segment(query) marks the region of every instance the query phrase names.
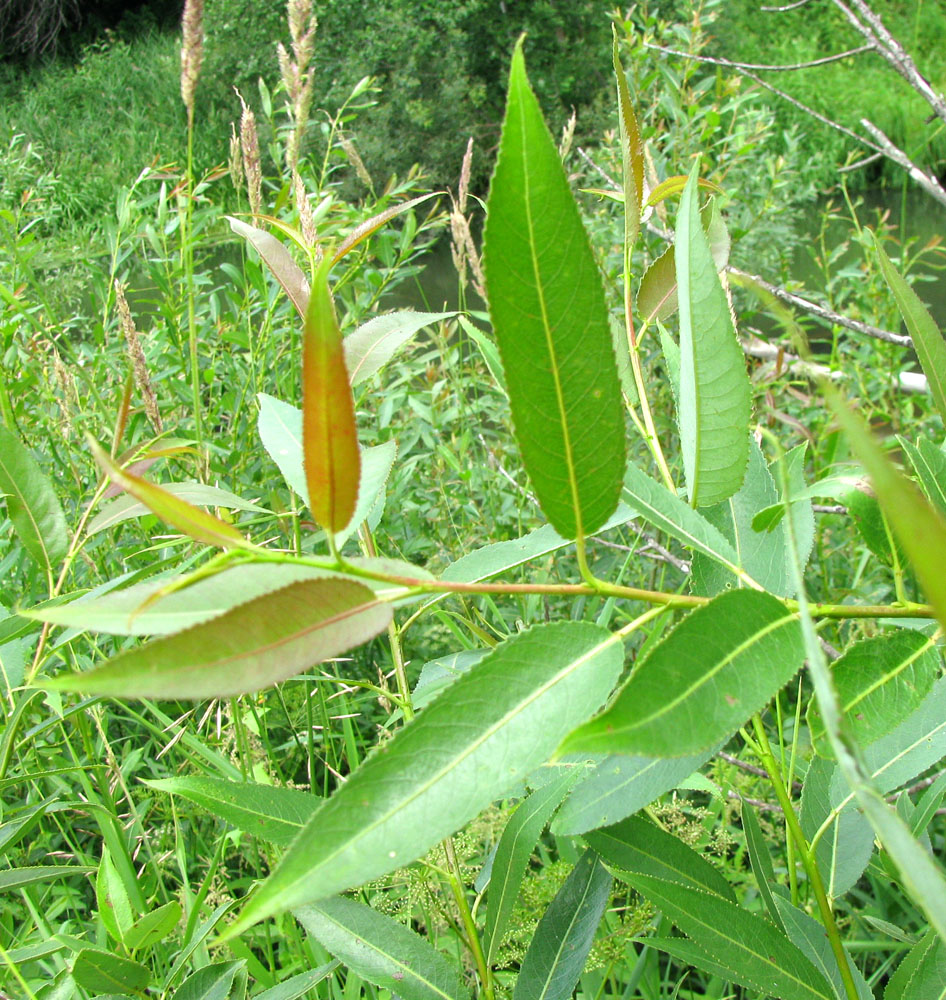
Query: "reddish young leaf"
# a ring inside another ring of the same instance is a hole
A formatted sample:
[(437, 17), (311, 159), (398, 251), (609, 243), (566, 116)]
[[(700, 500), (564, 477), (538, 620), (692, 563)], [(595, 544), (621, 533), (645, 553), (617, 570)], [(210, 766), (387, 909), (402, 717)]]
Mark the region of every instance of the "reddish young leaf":
[(357, 499), (360, 475), (360, 461), (353, 401), (340, 331), (328, 282), (332, 260), (326, 255), (317, 268), (306, 315), (303, 351), (303, 441), (304, 467), (311, 511), (317, 521), (326, 531), (337, 532), (345, 528), (353, 515)]
[(97, 442), (90, 438), (89, 443), (98, 464), (114, 483), (141, 502), (160, 518), (187, 536), (206, 544), (223, 548), (255, 548), (236, 528), (211, 514), (174, 495), (161, 487), (117, 466)]

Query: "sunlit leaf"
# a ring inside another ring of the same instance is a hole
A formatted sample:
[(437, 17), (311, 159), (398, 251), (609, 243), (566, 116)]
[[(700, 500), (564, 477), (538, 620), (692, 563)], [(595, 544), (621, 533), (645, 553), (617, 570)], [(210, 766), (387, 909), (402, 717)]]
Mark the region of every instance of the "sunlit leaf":
[(89, 672), (63, 674), (43, 681), (43, 687), (133, 698), (172, 698), (199, 699), (239, 694), (267, 687), (363, 643), (386, 628), (393, 614), (389, 605), (379, 603), (373, 592), (363, 585), (346, 580), (322, 579), (298, 582), (235, 607), (203, 624), (121, 653)]
[(749, 590), (736, 590), (721, 595), (708, 604), (690, 613), (636, 665), (632, 675), (606, 711), (571, 734), (559, 749), (561, 753), (598, 752), (674, 756), (696, 753), (729, 735), (771, 699), (801, 667), (804, 653), (796, 617), (771, 595)]
[(348, 235), (338, 247), (330, 261), (334, 264), (349, 252), (392, 219), (427, 201), (440, 196), (443, 192), (432, 192), (395, 205), (371, 217), (360, 224)]
[(644, 182), (644, 152), (638, 123), (632, 104), (625, 74), (620, 60), (616, 25), (612, 26), (613, 34), (612, 61), (617, 85), (625, 211), (625, 254), (629, 254), (639, 232)]
[(357, 500), (360, 475), (360, 456), (352, 395), (344, 359), (342, 340), (328, 283), (331, 260), (326, 257), (318, 266), (306, 315), (303, 350), (303, 454), (309, 506), (317, 522), (327, 531), (337, 532), (345, 528), (353, 516)]
[(322, 801), (309, 792), (249, 782), (238, 782), (202, 775), (193, 775), (145, 781), (148, 786), (170, 794), (180, 795), (239, 829), (279, 846), (288, 847)]
[(729, 301), (721, 284), (700, 217), (697, 188), (699, 163), (695, 165), (682, 196), (677, 221), (675, 256), (680, 318), (681, 378), (679, 416), (683, 461), (690, 503), (694, 506), (710, 505), (727, 499), (739, 489), (744, 479), (748, 458), (751, 393), (744, 356), (735, 334)]
[(527, 80), (521, 40), (514, 53), (509, 79), (509, 92), (498, 161), (491, 186), (485, 233), (485, 266), (492, 321), (503, 362), (515, 430), (525, 466), (545, 515), (560, 534), (571, 539), (598, 529), (616, 508), (625, 461), (624, 416), (605, 299), (598, 268), (559, 157)]
[(946, 422), (946, 341), (927, 310), (913, 289), (893, 265), (875, 234), (871, 234), (883, 275), (894, 296), (905, 322), (937, 408)]
[(568, 730), (602, 704), (621, 670), (624, 652), (617, 637), (588, 623), (564, 622), (532, 628), (500, 644), (449, 687), (353, 773), (313, 817), (265, 883), (256, 892), (229, 933), (238, 934), (266, 916), (311, 900), (326, 898), (408, 864), (471, 819), (502, 793), (545, 761)]
[(17, 437), (0, 423), (0, 503), (5, 498), (7, 513), (27, 553), (50, 575), (65, 555), (69, 544), (69, 536), (62, 508), (50, 481)]
[(206, 544), (223, 548), (243, 547), (254, 548), (235, 527), (153, 483), (118, 467), (104, 450), (90, 437), (89, 443), (97, 462), (108, 476), (160, 518), (187, 536)]
[(281, 242), (269, 233), (228, 216), (227, 218), (233, 231), (248, 241), (258, 252), (281, 285), (302, 317), (306, 316), (310, 293), (309, 285), (304, 273)]
[(393, 358), (399, 348), (410, 341), (421, 329), (431, 326), (458, 315), (454, 312), (424, 313), (409, 310), (401, 310), (372, 318), (344, 338), (345, 359), (352, 387), (360, 384), (375, 374)]

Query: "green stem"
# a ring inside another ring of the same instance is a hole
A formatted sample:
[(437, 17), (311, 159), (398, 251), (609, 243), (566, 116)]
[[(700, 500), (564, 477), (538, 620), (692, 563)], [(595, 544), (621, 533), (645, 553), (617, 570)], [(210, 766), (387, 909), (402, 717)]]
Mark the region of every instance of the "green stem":
[(195, 425), (195, 435), (198, 452), (202, 455), (200, 473), (202, 480), (205, 474), (203, 452), (203, 426), (200, 395), (200, 377), (197, 338), (195, 304), (193, 247), (191, 232), (193, 189), (193, 117), (189, 112), (188, 116), (185, 191), (184, 196), (184, 205), (181, 214), (181, 257), (184, 274), (187, 304), (189, 357), (192, 403)]
[(859, 994), (851, 972), (849, 957), (844, 949), (835, 919), (815, 859), (799, 823), (787, 789), (782, 779), (782, 774), (774, 757), (760, 715), (756, 714), (751, 718), (756, 741), (752, 746), (769, 776), (784, 815), (787, 829), (795, 843), (817, 902), (821, 918), (838, 965), (848, 1000), (859, 1000)]
[(448, 878), (460, 915), (483, 989), (483, 996), (490, 1000), (495, 1000), (491, 972), (486, 962), (479, 936), (468, 902), (454, 848), (452, 838), (447, 837), (443, 844), (449, 867)]

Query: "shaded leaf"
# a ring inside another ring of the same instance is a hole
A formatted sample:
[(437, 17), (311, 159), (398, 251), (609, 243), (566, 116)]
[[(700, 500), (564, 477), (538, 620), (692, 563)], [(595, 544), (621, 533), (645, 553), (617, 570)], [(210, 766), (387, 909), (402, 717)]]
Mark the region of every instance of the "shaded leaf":
[(689, 614), (642, 659), (607, 710), (574, 732), (563, 743), (560, 753), (595, 752), (622, 752), (661, 756), (679, 756), (698, 752), (728, 736), (773, 697), (801, 667), (804, 653), (796, 617), (772, 596), (751, 590), (736, 590), (721, 595)]
[(0, 500), (5, 496), (7, 513), (20, 540), (29, 555), (47, 574), (52, 574), (68, 550), (69, 536), (63, 511), (50, 481), (17, 437), (0, 423)]
[(627, 81), (619, 55), (617, 28), (613, 25), (612, 60), (617, 86), (625, 213), (625, 232), (624, 241), (626, 260), (629, 265), (631, 249), (639, 232), (644, 183), (644, 151), (638, 123), (632, 107)]
[(684, 467), (690, 504), (704, 507), (730, 498), (742, 485), (748, 459), (751, 394), (744, 356), (736, 337), (728, 298), (721, 284), (700, 217), (697, 189), (699, 162), (694, 167), (682, 197), (678, 215), (675, 250), (680, 319), (681, 378), (679, 420)]
[(582, 855), (540, 920), (521, 964), (512, 1000), (564, 1000), (572, 994), (586, 961), (610, 895), (611, 876), (590, 849)]
[(74, 865), (55, 865), (51, 866), (31, 866), (8, 869), (0, 871), (0, 891), (8, 891), (43, 882), (79, 874), (83, 875), (96, 871), (95, 867)]
[(347, 580), (303, 580), (240, 605), (205, 623), (120, 653), (90, 672), (60, 675), (42, 682), (48, 688), (135, 698), (173, 698), (196, 699), (226, 696), (263, 689), (369, 640), (387, 627), (392, 613), (389, 605), (379, 603), (371, 589)]
[(909, 457), (915, 472), (927, 497), (941, 511), (946, 512), (946, 453), (927, 438), (920, 438), (916, 445), (901, 435), (897, 439)]
[(72, 972), (73, 979), (79, 986), (97, 993), (114, 992), (128, 990), (139, 992), (144, 991), (151, 981), (151, 975), (148, 968), (138, 963), (119, 956), (95, 949), (83, 949), (77, 955)]
[(527, 470), (544, 513), (559, 533), (571, 539), (595, 531), (612, 515), (617, 504), (625, 461), (624, 416), (604, 295), (599, 271), (555, 146), (528, 82), (520, 39), (513, 56), (500, 150), (491, 188), (486, 223), (484, 260), (492, 320), (503, 363), (516, 435)]
[(598, 827), (611, 825), (649, 805), (660, 795), (676, 787), (706, 762), (717, 748), (689, 756), (662, 758), (618, 754), (609, 756), (597, 763), (591, 773), (583, 776), (556, 815), (552, 830), (557, 834), (578, 834)]
[(386, 915), (352, 899), (337, 896), (296, 910), (294, 914), (309, 934), (353, 972), (369, 982), (390, 990), (406, 1000), (457, 1000), (470, 994), (462, 983), (460, 971), (416, 932)]
[(248, 782), (239, 782), (199, 775), (144, 781), (147, 786), (167, 793), (180, 795), (226, 821), (237, 828), (278, 846), (287, 847), (322, 802), (319, 798), (306, 791)]
[(172, 1000), (230, 1000), (234, 980), (245, 970), (245, 961), (234, 961), (213, 963), (197, 970), (188, 977), (173, 995)]
[(930, 929), (914, 946), (902, 961), (888, 982), (884, 995), (885, 1000), (946, 1000), (946, 944)]
[(565, 772), (534, 791), (518, 805), (507, 822), (497, 846), (493, 860), (488, 893), (484, 941), (487, 965), (492, 965), (505, 935), (529, 860), (542, 831), (578, 775), (577, 769)]
[(301, 973), (255, 995), (254, 1000), (297, 1000), (324, 979), (328, 977), (340, 964), (337, 959), (320, 967)]
[(582, 839), (601, 856), (606, 863), (618, 869), (619, 877), (625, 872), (643, 874), (685, 885), (711, 893), (735, 903), (735, 896), (725, 877), (710, 863), (676, 837), (660, 829), (653, 823), (641, 817), (632, 816), (615, 825), (586, 833)]
[(675, 924), (698, 944), (721, 967), (725, 967), (732, 982), (765, 992), (783, 1000), (835, 1000), (834, 993), (826, 979), (794, 944), (770, 924), (720, 896), (642, 874), (627, 875), (627, 881), (659, 908)]
[(143, 915), (124, 933), (124, 946), (134, 951), (150, 947), (171, 934), (181, 920), (183, 911), (180, 905), (175, 899)]
[(312, 818), (272, 874), (251, 899), (230, 933), (239, 933), (266, 916), (310, 900), (324, 898), (408, 864), (471, 819), (497, 797), (545, 761), (568, 730), (602, 704), (621, 670), (624, 655), (619, 639), (588, 623), (564, 622), (532, 628), (500, 644), (449, 687), (353, 773)]
[(303, 455), (309, 507), (318, 523), (327, 531), (337, 532), (345, 528), (354, 514), (360, 480), (360, 456), (352, 395), (344, 359), (342, 340), (328, 283), (331, 260), (326, 256), (317, 268), (305, 322), (303, 349)]
[(771, 887), (775, 884), (775, 874), (770, 853), (753, 806), (742, 798), (741, 807), (742, 824), (752, 869), (759, 891), (770, 917), (775, 925), (784, 932), (786, 930), (775, 902)]

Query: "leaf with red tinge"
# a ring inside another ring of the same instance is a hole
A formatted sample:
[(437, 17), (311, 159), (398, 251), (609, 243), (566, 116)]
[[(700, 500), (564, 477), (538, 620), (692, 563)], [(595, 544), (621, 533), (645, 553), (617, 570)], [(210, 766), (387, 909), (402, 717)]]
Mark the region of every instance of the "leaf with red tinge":
[(622, 159), (625, 213), (625, 252), (628, 256), (639, 232), (644, 180), (644, 152), (638, 123), (632, 107), (626, 77), (620, 60), (616, 27), (612, 25), (613, 36), (612, 61), (617, 85)]
[(361, 470), (354, 407), (341, 335), (328, 282), (332, 261), (327, 255), (317, 267), (306, 317), (303, 350), (303, 443), (304, 463), (310, 508), (316, 520), (326, 531), (337, 532), (345, 528), (355, 512)]
[(231, 696), (263, 689), (368, 641), (386, 628), (392, 617), (392, 609), (363, 584), (339, 579), (304, 580), (239, 605), (202, 624), (121, 653), (94, 670), (78, 674), (67, 674), (43, 681), (43, 687), (86, 693), (138, 698), (200, 699)]
[(309, 301), (310, 291), (304, 272), (295, 262), (283, 243), (269, 233), (231, 217), (227, 217), (233, 231), (248, 241), (257, 251), (286, 292), (301, 316), (305, 317)]
[(117, 466), (96, 441), (90, 437), (89, 443), (98, 464), (114, 483), (118, 484), (160, 518), (189, 537), (206, 544), (223, 548), (256, 548), (236, 528), (164, 489), (132, 473)]

